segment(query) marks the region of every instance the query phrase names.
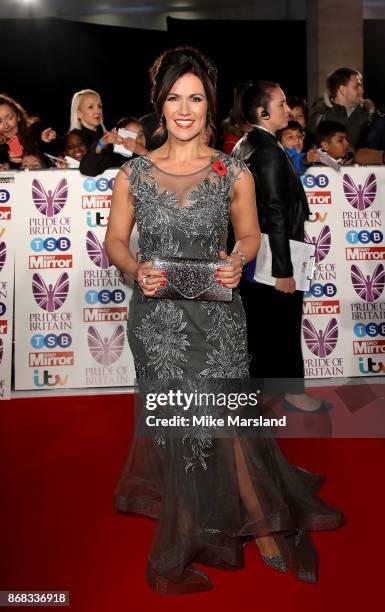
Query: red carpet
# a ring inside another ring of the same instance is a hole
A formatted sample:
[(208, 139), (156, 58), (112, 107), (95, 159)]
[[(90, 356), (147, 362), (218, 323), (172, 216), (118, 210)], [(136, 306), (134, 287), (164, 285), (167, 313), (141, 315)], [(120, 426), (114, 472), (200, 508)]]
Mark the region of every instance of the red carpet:
[(342, 508), (348, 524), (338, 531), (313, 535), (320, 554), (320, 577), (316, 586), (296, 582), (292, 575), (280, 575), (262, 564), (252, 544), (246, 549), (246, 569), (234, 572), (208, 571), (214, 585), (214, 591), (193, 596), (163, 597), (153, 593), (144, 581), (144, 571), (154, 523), (144, 518), (116, 515), (112, 509), (112, 492), (127, 450), (132, 424), (131, 400), (129, 395), (14, 400), (0, 405), (0, 473), (1, 491), (0, 524), (0, 590), (70, 590), (71, 610), (78, 612), (122, 612), (143, 609), (197, 611), (244, 608), (264, 612), (320, 612), (376, 610), (382, 607), (383, 596), (385, 535), (382, 528), (385, 498), (384, 489), (385, 440), (339, 439), (283, 440), (282, 445), (290, 461), (328, 476), (322, 495), (327, 501)]

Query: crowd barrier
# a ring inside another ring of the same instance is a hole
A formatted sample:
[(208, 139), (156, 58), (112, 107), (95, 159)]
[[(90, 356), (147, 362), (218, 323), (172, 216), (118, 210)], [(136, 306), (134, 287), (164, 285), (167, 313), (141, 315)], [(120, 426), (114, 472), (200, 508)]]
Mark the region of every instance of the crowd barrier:
[[(0, 173), (0, 397), (10, 397), (12, 361), (13, 297), (14, 301), (14, 389), (19, 390), (98, 387), (133, 386), (135, 373), (125, 331), (132, 289), (120, 272), (109, 263), (103, 244), (116, 169), (95, 178), (84, 177), (76, 170), (47, 170), (40, 172)], [(311, 289), (305, 296), (303, 318), (303, 343), (306, 378), (377, 376), (385, 373), (385, 364), (381, 354), (385, 352), (385, 287), (383, 211), (385, 196), (385, 167), (349, 167), (338, 173), (326, 167), (313, 167), (303, 178), (311, 213), (306, 229), (306, 240), (316, 244), (316, 265)], [(276, 360), (285, 360), (284, 347), (276, 346)], [(137, 238), (133, 236), (131, 248), (137, 250)], [(263, 326), (263, 309), (259, 318)]]

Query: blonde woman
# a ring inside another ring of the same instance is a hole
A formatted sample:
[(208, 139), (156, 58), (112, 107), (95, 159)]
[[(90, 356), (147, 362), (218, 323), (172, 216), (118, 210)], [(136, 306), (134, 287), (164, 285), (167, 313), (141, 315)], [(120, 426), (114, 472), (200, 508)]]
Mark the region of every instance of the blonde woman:
[(89, 146), (103, 137), (105, 130), (103, 122), (103, 109), (100, 96), (96, 91), (89, 89), (85, 89), (75, 93), (72, 98), (71, 105), (70, 130), (77, 129), (81, 130)]

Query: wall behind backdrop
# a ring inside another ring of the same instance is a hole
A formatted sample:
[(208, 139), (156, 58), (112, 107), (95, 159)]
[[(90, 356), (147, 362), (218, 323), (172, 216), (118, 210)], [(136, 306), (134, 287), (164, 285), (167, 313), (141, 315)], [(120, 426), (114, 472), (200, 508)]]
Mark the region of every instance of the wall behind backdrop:
[[(31, 114), (39, 114), (44, 123), (56, 128), (60, 134), (68, 130), (70, 100), (76, 89), (91, 88), (99, 91), (104, 102), (106, 125), (110, 129), (120, 117), (126, 115), (140, 115), (150, 111), (148, 69), (155, 57), (163, 50), (178, 44), (192, 44), (203, 50), (219, 67), (219, 117), (224, 119), (231, 105), (233, 87), (242, 80), (266, 78), (279, 81), (287, 94), (306, 96), (306, 23), (302, 21), (193, 21), (168, 18), (168, 32), (122, 28), (80, 23), (49, 18), (25, 20), (0, 20), (0, 90), (8, 93), (22, 103)], [(379, 103), (384, 103), (382, 64), (378, 59), (385, 56), (385, 21), (371, 21), (364, 22), (365, 78), (366, 95)]]

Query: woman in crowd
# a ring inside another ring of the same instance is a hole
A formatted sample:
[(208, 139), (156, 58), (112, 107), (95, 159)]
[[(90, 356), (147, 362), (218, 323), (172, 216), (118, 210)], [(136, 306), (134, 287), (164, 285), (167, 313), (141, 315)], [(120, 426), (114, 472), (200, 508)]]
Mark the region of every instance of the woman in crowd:
[(105, 129), (103, 122), (103, 110), (100, 95), (95, 91), (90, 89), (86, 89), (77, 92), (73, 95), (71, 103), (70, 130), (77, 129), (81, 130), (87, 142), (88, 147), (98, 140), (104, 135)]
[(5, 94), (0, 94), (0, 164), (2, 164), (4, 169), (19, 169), (23, 156), (28, 153), (37, 150), (42, 153), (50, 149), (50, 144), (56, 139), (56, 132), (50, 128), (43, 129), (41, 124), (36, 117), (29, 117), (26, 111), (16, 100)]
[(308, 109), (308, 105), (305, 99), (300, 97), (293, 96), (287, 98), (287, 104), (289, 108), (289, 118), (291, 121), (295, 121), (301, 125), (303, 129), (306, 129), (306, 125), (308, 118), (309, 113)]
[[(96, 176), (102, 173), (109, 168), (117, 168), (127, 161), (128, 156), (115, 152), (113, 148), (114, 144), (119, 144), (124, 146), (130, 154), (134, 157), (141, 155), (147, 154), (146, 143), (142, 124), (135, 117), (127, 117), (120, 120), (111, 132), (105, 132), (102, 138), (93, 144), (81, 161), (80, 166), (80, 172), (85, 175), (90, 176)], [(135, 139), (133, 136), (123, 138), (117, 133), (121, 127), (135, 134)]]
[(233, 105), (228, 117), (222, 122), (223, 140), (223, 144), (222, 149), (225, 153), (230, 155), (235, 145), (243, 135), (247, 133), (251, 127), (247, 121), (243, 116), (240, 105), (244, 91), (249, 85), (248, 81), (244, 83), (241, 83), (236, 86), (233, 93)]
[[(255, 257), (259, 242), (253, 178), (243, 163), (211, 148), (205, 143), (215, 121), (216, 68), (198, 51), (187, 46), (164, 52), (152, 66), (152, 99), (160, 120), (161, 131), (167, 133), (167, 142), (155, 151), (127, 162), (116, 177), (106, 239), (106, 247), (110, 261), (135, 281), (128, 325), (128, 334), (143, 403), (148, 389), (168, 390), (176, 380), (179, 389), (207, 388), (216, 382), (220, 389), (229, 389), (236, 379), (248, 377), (245, 316), (239, 296), (235, 291), (230, 301), (219, 301), (214, 281), (210, 299), (173, 299), (166, 293), (169, 279), (155, 261), (158, 256), (173, 267), (178, 259), (183, 267), (177, 282), (182, 292), (189, 292), (193, 283), (191, 263), (181, 258), (201, 259), (202, 270), (215, 263), (217, 282), (221, 290), (235, 289), (240, 281), (242, 265)], [(197, 592), (212, 588), (207, 575), (194, 566), (194, 562), (225, 569), (242, 567), (244, 541), (256, 538), (264, 562), (281, 572), (289, 568), (302, 580), (314, 581), (316, 577), (316, 555), (306, 530), (336, 528), (342, 521), (340, 512), (325, 505), (314, 494), (319, 484), (319, 478), (287, 464), (274, 441), (259, 436), (255, 438), (237, 437), (214, 438), (210, 429), (190, 429), (188, 425), (180, 436), (169, 437), (158, 426), (151, 437), (135, 437), (116, 491), (116, 508), (122, 512), (134, 512), (158, 519), (146, 576), (155, 591), (168, 594)], [(131, 232), (137, 222), (141, 251), (140, 263), (128, 248)], [(236, 245), (230, 256), (225, 253), (228, 221), (234, 226)], [(196, 278), (196, 298), (201, 286)]]
[(309, 214), (307, 199), (301, 182), (291, 162), (276, 138), (276, 132), (288, 126), (289, 110), (284, 93), (276, 82), (260, 81), (245, 90), (242, 102), (243, 114), (254, 127), (237, 145), (232, 153), (235, 158), (246, 162), (255, 179), (256, 199), (261, 229), (268, 237), (272, 255), (272, 275), (276, 280), (273, 286), (253, 281), (252, 275), (247, 276), (242, 284), (241, 292), (248, 325), (248, 342), (251, 359), (250, 369), (252, 377), (262, 377), (266, 379), (285, 380), (284, 388), (286, 393), (284, 405), (287, 410), (322, 411), (329, 409), (330, 405), (304, 393), (304, 367), (301, 344), (303, 292), (296, 290), (289, 240), (304, 241), (304, 223)]

